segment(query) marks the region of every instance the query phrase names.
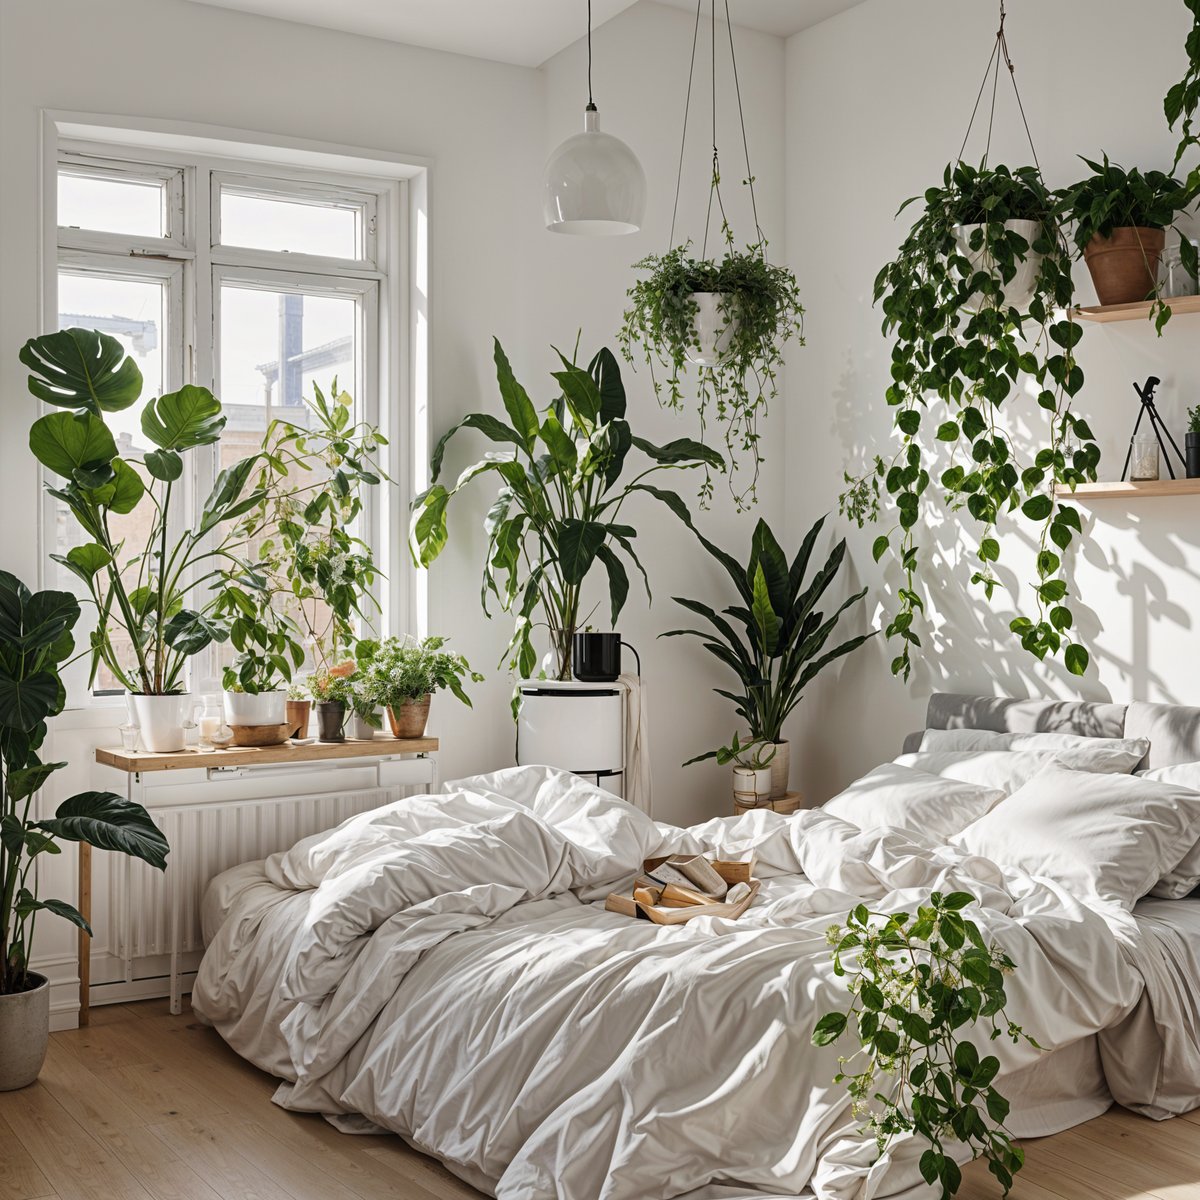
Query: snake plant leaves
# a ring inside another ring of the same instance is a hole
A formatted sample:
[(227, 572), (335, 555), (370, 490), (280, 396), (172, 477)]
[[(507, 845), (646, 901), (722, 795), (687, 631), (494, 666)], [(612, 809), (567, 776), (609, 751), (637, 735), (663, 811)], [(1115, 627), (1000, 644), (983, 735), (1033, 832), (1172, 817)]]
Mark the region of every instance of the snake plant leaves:
[(758, 563), (755, 567), (752, 579), (753, 598), (751, 611), (758, 634), (759, 643), (767, 655), (773, 655), (778, 644), (779, 626), (779, 619), (771, 603), (771, 599), (762, 565)]
[(86, 843), (97, 848), (126, 854), (140, 859), (161, 870), (165, 870), (169, 846), (166, 839), (142, 806), (109, 792), (87, 791), (68, 798), (58, 808), (54, 818), (34, 822), (34, 827), (66, 840)]
[(115, 337), (92, 330), (72, 328), (28, 340), (19, 354), (20, 361), (34, 373), (29, 377), (28, 386), (34, 396), (53, 406), (88, 411), (98, 416), (103, 412), (116, 412), (130, 407), (141, 395), (143, 379), (137, 364)]
[(89, 471), (110, 463), (118, 454), (114, 438), (102, 419), (90, 411), (70, 412), (49, 413), (39, 419), (30, 427), (29, 442), (30, 449), (39, 462), (51, 472), (64, 478), (73, 479), (77, 470)]
[(186, 385), (176, 392), (166, 393), (149, 401), (142, 413), (141, 426), (143, 433), (156, 446), (164, 450), (182, 450), (213, 443), (218, 440), (225, 424), (220, 403), (207, 388), (191, 385)]

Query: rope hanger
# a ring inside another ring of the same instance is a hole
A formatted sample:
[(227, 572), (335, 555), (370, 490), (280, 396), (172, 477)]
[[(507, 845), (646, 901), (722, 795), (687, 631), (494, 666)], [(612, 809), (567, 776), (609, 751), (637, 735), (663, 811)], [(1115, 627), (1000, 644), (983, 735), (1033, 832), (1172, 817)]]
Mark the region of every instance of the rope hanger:
[(963, 140), (956, 161), (961, 162), (990, 76), (991, 82), (991, 93), (986, 146), (982, 166), (986, 168), (990, 153), (1001, 62), (1007, 67), (1014, 94), (1033, 159), (1034, 166), (1040, 176), (1042, 172), (1015, 76), (1015, 65), (1010, 55), (1005, 32), (1006, 15), (1006, 0), (999, 0), (999, 25), (990, 55)]
[[(712, 167), (701, 256), (706, 258), (714, 197), (720, 212), (723, 228), (729, 228), (720, 188), (720, 164), (717, 140), (717, 78), (716, 74), (717, 0), (710, 0), (712, 104), (711, 111)], [(723, 0), (730, 54), (746, 169), (746, 180), (749, 190), (758, 248), (765, 258), (765, 240), (758, 216), (746, 129), (728, 0)], [(668, 250), (675, 247), (675, 235), (685, 153), (687, 130), (695, 71), (699, 30), (704, 0), (697, 0), (677, 174), (677, 179), (668, 246)]]

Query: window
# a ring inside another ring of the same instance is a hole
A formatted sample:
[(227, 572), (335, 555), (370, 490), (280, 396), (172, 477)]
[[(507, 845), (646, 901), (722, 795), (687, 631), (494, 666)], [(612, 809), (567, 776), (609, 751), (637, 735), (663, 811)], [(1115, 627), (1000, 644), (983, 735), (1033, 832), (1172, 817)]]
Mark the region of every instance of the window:
[[(60, 143), (58, 161), (57, 325), (96, 328), (119, 339), (142, 368), (145, 398), (194, 382), (210, 387), (222, 402), (227, 422), (219, 444), (191, 453), (194, 478), (185, 480), (187, 507), (180, 520), (193, 520), (218, 471), (257, 450), (270, 421), (278, 415), (303, 423), (314, 380), (326, 393), (333, 383), (353, 396), (356, 417), (385, 427), (389, 437), (389, 473), (396, 477), (402, 448), (394, 431), (409, 427), (381, 403), (381, 395), (398, 396), (403, 340), (396, 320), (384, 334), (390, 266), (403, 261), (399, 230), (386, 228), (401, 182), (321, 170), (283, 171), (280, 166), (154, 151), (152, 160), (114, 146), (75, 141)], [(408, 570), (400, 554), (383, 554), (378, 530), (388, 520), (386, 498), (375, 495), (362, 517), (358, 534), (373, 545), (382, 569), (396, 587)], [(84, 536), (60, 505), (47, 500), (47, 548), (61, 555)], [(139, 407), (108, 417), (124, 451), (143, 452)], [(192, 661), (192, 690), (215, 685), (229, 647), (218, 647)], [(86, 663), (67, 681), (72, 703), (86, 701)], [(385, 633), (403, 627), (404, 604), (383, 605)], [(135, 543), (146, 516), (135, 509), (124, 532)], [(73, 576), (51, 564), (53, 586), (73, 588)], [(100, 676), (92, 691), (112, 694), (114, 680)]]

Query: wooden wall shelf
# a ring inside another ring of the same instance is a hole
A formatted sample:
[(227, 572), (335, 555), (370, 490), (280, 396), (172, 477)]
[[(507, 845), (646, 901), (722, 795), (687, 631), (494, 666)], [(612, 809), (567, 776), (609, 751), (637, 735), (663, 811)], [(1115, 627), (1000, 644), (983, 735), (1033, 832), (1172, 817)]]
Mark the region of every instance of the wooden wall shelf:
[(1056, 487), (1056, 495), (1061, 499), (1087, 503), (1092, 500), (1116, 498), (1135, 499), (1145, 497), (1166, 497), (1188, 495), (1200, 495), (1200, 479), (1181, 478), (1173, 480), (1168, 478), (1150, 481), (1104, 482), (1078, 484), (1073, 492), (1068, 486), (1060, 485)]
[[(1078, 319), (1092, 322), (1105, 323), (1139, 320), (1147, 321), (1152, 305), (1152, 300), (1118, 305), (1081, 307), (1074, 309), (1072, 315)], [(1173, 317), (1183, 314), (1200, 312), (1200, 296), (1184, 296), (1170, 299), (1165, 301), (1172, 310)]]

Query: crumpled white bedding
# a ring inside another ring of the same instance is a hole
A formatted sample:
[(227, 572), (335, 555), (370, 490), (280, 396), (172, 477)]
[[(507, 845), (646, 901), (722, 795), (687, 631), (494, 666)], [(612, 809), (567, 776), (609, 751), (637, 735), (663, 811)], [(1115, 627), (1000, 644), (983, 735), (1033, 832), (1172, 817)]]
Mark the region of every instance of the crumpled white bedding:
[[(843, 1045), (817, 1050), (809, 1041), (815, 1019), (846, 1001), (842, 983), (832, 975), (824, 930), (862, 900), (878, 911), (910, 910), (932, 890), (971, 890), (982, 902), (970, 915), (1020, 966), (1008, 980), (1009, 1014), (1045, 1047), (1071, 1055), (1099, 1031), (1108, 1083), (1117, 1099), (1160, 1116), (1200, 1103), (1196, 1020), (1165, 959), (1164, 941), (1143, 938), (1130, 913), (1087, 907), (1055, 886), (892, 830), (862, 831), (818, 809), (787, 818), (763, 811), (682, 830), (660, 824), (580, 779), (546, 768), (519, 768), (449, 784), (444, 795), (400, 801), (214, 880), (205, 904), (207, 951), (193, 992), (192, 1005), (242, 1055), (284, 1080), (276, 1100), (291, 1109), (362, 1116), (438, 1157), (465, 1180), (505, 1200), (644, 1200), (648, 1197), (818, 1196), (823, 1200), (926, 1194), (915, 1167), (920, 1146), (899, 1144), (879, 1163), (834, 1076)], [(604, 912), (602, 897), (634, 875), (645, 856), (683, 850), (735, 855), (754, 847), (764, 885), (757, 903), (737, 922), (705, 918), (667, 929)], [(1001, 1040), (988, 1044), (1016, 1088), (1039, 1052)], [(1139, 1066), (1149, 1053), (1166, 1065), (1149, 1084)], [(1046, 1058), (1024, 1076), (1046, 1074)], [(1086, 1073), (1087, 1048), (1075, 1066)]]

